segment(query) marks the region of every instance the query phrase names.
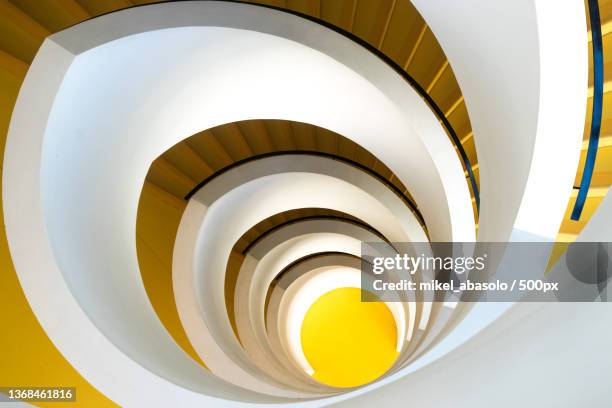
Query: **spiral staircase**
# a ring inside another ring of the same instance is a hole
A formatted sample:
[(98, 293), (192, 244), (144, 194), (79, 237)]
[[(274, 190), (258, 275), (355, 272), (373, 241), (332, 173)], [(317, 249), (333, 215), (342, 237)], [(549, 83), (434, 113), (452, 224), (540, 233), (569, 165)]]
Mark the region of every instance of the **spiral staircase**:
[[(607, 401), (607, 348), (612, 332), (601, 323), (612, 315), (608, 304), (463, 304), (359, 302), (360, 242), (543, 241), (555, 244), (542, 267), (563, 257), (567, 242), (610, 241), (612, 146), (609, 72), (612, 23), (612, 2), (514, 2), (403, 0), (319, 0), (154, 2), (129, 0), (0, 1), (0, 115), (3, 228), (0, 244), (3, 331), (0, 385), (75, 386), (78, 406), (364, 406), (534, 406), (578, 406), (583, 399), (549, 390), (576, 387), (592, 401)], [(599, 8), (599, 30), (591, 28), (593, 5)]]

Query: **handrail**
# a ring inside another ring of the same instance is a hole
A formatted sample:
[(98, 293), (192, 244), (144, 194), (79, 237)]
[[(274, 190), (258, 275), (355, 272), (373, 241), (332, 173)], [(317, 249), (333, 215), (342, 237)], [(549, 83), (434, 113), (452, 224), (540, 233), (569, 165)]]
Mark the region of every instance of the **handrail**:
[(267, 158), (288, 155), (307, 155), (327, 158), (348, 164), (361, 170), (376, 178), (384, 184), (404, 201), (415, 215), (426, 232), (426, 225), (422, 215), (413, 201), (409, 198), (395, 185), (381, 175), (364, 165), (350, 159), (324, 152), (304, 150), (284, 150), (265, 153), (248, 157), (235, 162), (223, 168), (209, 176), (199, 183), (190, 191), (185, 195), (184, 199), (189, 200), (197, 191), (217, 177), (235, 168), (247, 163)]
[(358, 219), (344, 218), (340, 216), (332, 215), (312, 215), (310, 216), (304, 216), (289, 220), (274, 226), (260, 234), (241, 251), (241, 254), (245, 255), (259, 242), (272, 233), (284, 227), (298, 223), (307, 221), (320, 220), (330, 220), (342, 222), (358, 226), (373, 233), (375, 235), (388, 244), (391, 242), (378, 230), (366, 223)]
[[(264, 315), (268, 314), (267, 313), (268, 307), (273, 288), (277, 285), (279, 280), (290, 270), (296, 267), (297, 265), (315, 258), (320, 258), (334, 256), (344, 256), (349, 258), (353, 258), (364, 262), (364, 259), (352, 254), (346, 252), (336, 251), (326, 251), (306, 255), (295, 260), (288, 265), (283, 268), (272, 280), (268, 286), (264, 303)], [(267, 330), (267, 319), (264, 319), (264, 325)]]
[(322, 252), (313, 253), (305, 255), (293, 261), (289, 264), (282, 268), (280, 272), (273, 278), (268, 288), (268, 292), (283, 276), (283, 275), (300, 264), (315, 258), (323, 257), (338, 256), (344, 256), (358, 260), (365, 263), (364, 259), (356, 255), (347, 252), (337, 251), (324, 251)]
[(570, 218), (575, 221), (580, 219), (587, 197), (596, 161), (602, 118), (604, 77), (603, 48), (599, 8), (597, 0), (588, 0), (589, 15), (591, 28), (593, 63), (593, 99), (591, 125), (587, 153), (580, 185), (576, 201)]

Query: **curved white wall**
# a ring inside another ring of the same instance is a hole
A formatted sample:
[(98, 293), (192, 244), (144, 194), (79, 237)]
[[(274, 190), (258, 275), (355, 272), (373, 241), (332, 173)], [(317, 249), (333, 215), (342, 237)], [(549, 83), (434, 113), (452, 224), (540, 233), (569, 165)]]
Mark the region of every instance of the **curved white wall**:
[[(69, 361), (95, 386), (122, 405), (135, 401), (134, 389), (149, 389), (148, 400), (138, 402), (160, 407), (179, 400), (183, 406), (200, 403), (206, 397), (188, 390), (255, 401), (261, 398), (221, 383), (187, 357), (164, 331), (148, 300), (139, 275), (135, 251), (134, 228), (139, 191), (151, 161), (182, 138), (218, 124), (257, 117), (290, 119), (319, 125), (356, 140), (386, 163), (403, 181), (423, 209), (432, 237), (442, 239), (473, 237), (470, 199), (459, 161), (435, 117), (412, 89), (383, 63), (347, 39), (310, 22), (273, 11), (235, 4), (193, 2), (171, 5), (165, 4), (122, 11), (83, 23), (47, 40), (33, 63), (16, 104), (7, 142), (3, 190), (5, 218), (11, 253), (26, 295), (43, 327)], [(41, 291), (39, 287), (54, 288), (53, 301)], [(164, 27), (187, 25), (192, 27), (144, 32)], [(376, 137), (383, 133), (388, 143), (380, 146)], [(105, 42), (135, 32), (143, 32), (117, 41)], [(113, 366), (112, 375), (100, 366)], [(101, 353), (89, 353), (94, 344)], [(218, 27), (193, 27), (210, 23)], [(32, 250), (41, 257), (30, 259)], [(221, 24), (244, 29), (222, 28)], [(57, 326), (58, 318), (68, 323)]]
[[(218, 380), (189, 359), (167, 335), (149, 303), (137, 270), (134, 230), (138, 197), (149, 163), (170, 146), (189, 135), (218, 124), (250, 118), (281, 118), (315, 124), (352, 138), (381, 159), (401, 178), (421, 207), (433, 240), (473, 240), (470, 197), (457, 156), (433, 114), (407, 85), (377, 59), (348, 40), (314, 24), (278, 12), (234, 4), (192, 2), (187, 4), (150, 6), (115, 13), (78, 25), (46, 41), (28, 72), (11, 120), (4, 162), (3, 197), (7, 235), (17, 273), (36, 316), (59, 350), (94, 386), (122, 405), (170, 406), (228, 406), (227, 398), (253, 402), (278, 401), (238, 389)], [(585, 114), (577, 105), (586, 93), (586, 44), (582, 3), (534, 1), (501, 2), (495, 9), (483, 0), (456, 2), (415, 0), (449, 57), (467, 101), (480, 159), (482, 200), (480, 240), (505, 240), (518, 230), (550, 239), (556, 231), (573, 177)], [(415, 403), (451, 404), (461, 394), (463, 403), (478, 406), (518, 404), (525, 401), (516, 392), (503, 399), (505, 382), (495, 376), (503, 366), (506, 380), (529, 391), (542, 405), (579, 403), (541, 392), (538, 383), (557, 388), (580, 384), (589, 395), (605, 398), (606, 388), (575, 375), (587, 361), (603, 379), (609, 360), (599, 352), (611, 341), (612, 333), (599, 319), (611, 317), (607, 305), (550, 305), (540, 306), (518, 305), (463, 347), (461, 357), (446, 356), (388, 388), (350, 403), (372, 404), (393, 401), (408, 391)], [(298, 405), (319, 405), (364, 393), (408, 373), (404, 371), (349, 395)], [(558, 360), (558, 353), (580, 343), (586, 352)], [(428, 384), (448, 383), (448, 393), (430, 394)], [(539, 356), (519, 367), (508, 355)], [(575, 45), (571, 59), (557, 44)], [(542, 187), (553, 173), (558, 183)], [(554, 145), (555, 157), (544, 156)], [(482, 398), (472, 401), (465, 391)], [(505, 363), (491, 365), (496, 356)], [(508, 47), (502, 59), (499, 46)], [(535, 332), (539, 342), (528, 342)], [(567, 87), (552, 87), (561, 80)], [(475, 373), (465, 376), (467, 366)], [(569, 334), (565, 322), (573, 323)]]
[(481, 210), (479, 222), (479, 241), (507, 241), (515, 229), (514, 240), (528, 239), (553, 240), (559, 229), (572, 188), (578, 162), (584, 127), (588, 77), (587, 32), (584, 3), (580, 1), (515, 0), (511, 1), (468, 0), (458, 1), (434, 0), (413, 0), (447, 55), (462, 91), (471, 121), (479, 163), (481, 192)]

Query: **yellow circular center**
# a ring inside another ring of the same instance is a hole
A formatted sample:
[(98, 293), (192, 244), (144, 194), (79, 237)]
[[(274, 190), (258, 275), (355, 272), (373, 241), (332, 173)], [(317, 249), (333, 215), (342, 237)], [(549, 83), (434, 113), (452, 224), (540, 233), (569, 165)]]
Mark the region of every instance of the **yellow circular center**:
[(355, 387), (372, 381), (384, 374), (392, 365), (398, 356), (396, 349), (397, 329), (392, 313), (384, 302), (361, 302), (361, 288), (339, 288), (326, 293), (314, 302), (306, 314), (301, 329), (301, 341), (304, 353), (314, 371), (313, 377), (322, 383), (338, 387)]

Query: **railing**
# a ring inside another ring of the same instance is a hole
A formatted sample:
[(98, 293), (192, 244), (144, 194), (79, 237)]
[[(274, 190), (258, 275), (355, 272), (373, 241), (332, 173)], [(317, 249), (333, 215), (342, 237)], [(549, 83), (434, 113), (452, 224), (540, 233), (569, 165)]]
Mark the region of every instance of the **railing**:
[(240, 252), (244, 255), (247, 254), (255, 245), (272, 233), (279, 230), (284, 227), (298, 223), (307, 221), (322, 220), (327, 220), (343, 222), (357, 226), (369, 231), (388, 244), (390, 243), (381, 232), (364, 222), (359, 220), (330, 215), (321, 216), (317, 215), (310, 216), (305, 216), (289, 220), (275, 226), (265, 231), (259, 235)]
[(588, 4), (592, 41), (593, 63), (593, 94), (592, 115), (588, 148), (581, 181), (576, 201), (570, 218), (575, 221), (579, 220), (586, 201), (596, 161), (602, 118), (604, 77), (603, 46), (598, 0), (589, 0)]
[(184, 199), (188, 200), (199, 190), (215, 178), (231, 170), (240, 166), (257, 160), (286, 155), (306, 155), (326, 158), (344, 163), (355, 167), (380, 181), (400, 198), (412, 211), (423, 228), (427, 232), (425, 221), (422, 215), (413, 201), (407, 196), (394, 184), (368, 167), (362, 164), (347, 158), (324, 152), (315, 151), (293, 150), (277, 151), (252, 156), (235, 162), (219, 170), (196, 185), (190, 192), (185, 195)]

